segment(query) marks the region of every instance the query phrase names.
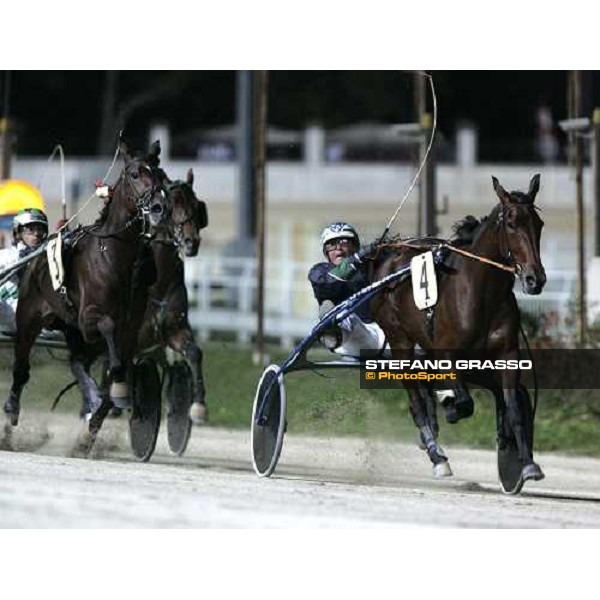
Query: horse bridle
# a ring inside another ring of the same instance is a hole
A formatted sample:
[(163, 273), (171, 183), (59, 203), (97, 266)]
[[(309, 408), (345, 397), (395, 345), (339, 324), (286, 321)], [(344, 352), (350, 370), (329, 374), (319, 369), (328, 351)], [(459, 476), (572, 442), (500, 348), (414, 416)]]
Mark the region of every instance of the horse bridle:
[[(132, 180), (132, 176), (128, 172), (127, 168), (123, 170), (121, 176), (132, 191), (136, 210), (135, 214), (130, 217), (126, 222), (125, 227), (129, 227), (138, 220), (142, 222), (142, 230), (141, 235), (146, 238), (151, 237), (150, 230), (151, 226), (150, 219), (152, 199), (159, 193), (165, 201), (167, 198), (167, 192), (157, 173), (153, 170), (151, 166), (145, 165), (143, 168), (148, 170), (150, 176), (154, 183), (140, 194), (138, 194), (135, 185)], [(127, 223), (131, 220), (131, 224)]]
[(137, 190), (131, 176), (125, 168), (114, 185), (109, 188), (108, 202), (112, 201), (114, 190), (119, 184), (122, 179), (133, 193), (135, 208), (135, 213), (129, 216), (121, 228), (113, 232), (105, 234), (101, 234), (92, 230), (97, 226), (83, 227), (83, 230), (95, 237), (103, 239), (116, 238), (139, 221), (142, 225), (142, 230), (139, 234), (143, 237), (149, 239), (154, 235), (150, 233), (151, 223), (150, 224), (151, 204), (152, 200), (157, 193), (161, 193), (164, 199), (167, 197), (165, 187), (161, 182), (156, 183), (157, 179), (156, 175), (150, 166), (144, 166), (149, 172), (154, 183), (140, 194)]
[(496, 223), (497, 229), (502, 228), (503, 233), (504, 251), (502, 247), (502, 241), (501, 244), (500, 251), (502, 259), (507, 262), (505, 264), (514, 268), (515, 275), (518, 276), (522, 269), (522, 267), (520, 263), (516, 261), (510, 247), (510, 243), (508, 237), (506, 213), (507, 209), (506, 205), (502, 204), (502, 208), (498, 213)]

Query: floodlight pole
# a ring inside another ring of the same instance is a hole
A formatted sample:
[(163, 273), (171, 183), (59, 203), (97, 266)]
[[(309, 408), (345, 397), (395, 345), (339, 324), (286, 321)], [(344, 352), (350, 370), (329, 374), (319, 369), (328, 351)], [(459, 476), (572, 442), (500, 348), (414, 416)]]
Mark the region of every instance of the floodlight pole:
[[(575, 151), (576, 208), (577, 214), (577, 270), (578, 274), (577, 289), (577, 324), (578, 344), (583, 345), (587, 338), (587, 312), (585, 266), (585, 237), (583, 191), (583, 138), (576, 130), (572, 135)], [(570, 106), (572, 110), (571, 118), (581, 118), (582, 104), (582, 71), (574, 70), (569, 73)]]
[(252, 71), (237, 71), (237, 106), (238, 132), (237, 155), (239, 167), (238, 235), (238, 239), (243, 246), (256, 237), (256, 214), (253, 194), (255, 189), (253, 161), (253, 154), (255, 147), (254, 132), (255, 98), (254, 79)]

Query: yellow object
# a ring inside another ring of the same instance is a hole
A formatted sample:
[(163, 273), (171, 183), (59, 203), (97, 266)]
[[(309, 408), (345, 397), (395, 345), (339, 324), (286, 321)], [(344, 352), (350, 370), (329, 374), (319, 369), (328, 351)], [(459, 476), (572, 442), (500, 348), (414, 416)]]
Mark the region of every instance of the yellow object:
[(12, 179), (5, 181), (0, 184), (0, 216), (17, 214), (21, 210), (27, 208), (37, 208), (44, 211), (46, 210), (43, 198), (40, 192), (36, 187), (25, 181)]

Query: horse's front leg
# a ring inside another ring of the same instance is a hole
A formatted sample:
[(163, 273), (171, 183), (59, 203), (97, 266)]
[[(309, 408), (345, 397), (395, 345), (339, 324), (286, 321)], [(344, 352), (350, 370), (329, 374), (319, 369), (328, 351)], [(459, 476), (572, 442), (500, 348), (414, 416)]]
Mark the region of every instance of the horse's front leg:
[(120, 357), (115, 343), (116, 327), (114, 320), (110, 317), (105, 315), (98, 320), (97, 328), (104, 338), (107, 344), (109, 365), (108, 369), (110, 382), (109, 396), (111, 401), (116, 407), (124, 409), (131, 407), (131, 397), (129, 387), (127, 380), (127, 369), (131, 362), (133, 357), (126, 355), (122, 352)]
[(427, 409), (426, 402), (420, 390), (416, 387), (409, 386), (406, 388), (409, 395), (409, 409), (414, 422), (419, 431), (421, 442), (433, 465), (433, 473), (435, 477), (443, 477), (452, 475), (452, 471), (446, 455), (437, 439), (437, 433), (432, 426)]
[(517, 446), (523, 467), (522, 475), (523, 481), (534, 480), (540, 480), (544, 478), (544, 474), (540, 467), (533, 460), (532, 436), (530, 434), (530, 429), (533, 425), (531, 418), (530, 412), (524, 403), (530, 401), (519, 388), (518, 383), (512, 387), (503, 387), (503, 393), (506, 410), (505, 416), (516, 440)]
[(111, 408), (114, 406), (112, 401), (107, 396), (103, 396), (99, 407), (91, 416), (86, 430), (80, 435), (75, 448), (76, 453), (83, 453), (84, 455), (88, 455), (92, 448), (103, 423)]
[(205, 387), (202, 368), (203, 354), (201, 350), (196, 344), (190, 329), (181, 329), (174, 334), (170, 336), (168, 341), (171, 348), (182, 354), (191, 370), (192, 376), (192, 395), (193, 401), (190, 407), (189, 414), (190, 418), (195, 425), (202, 425), (208, 423), (208, 410), (205, 401)]

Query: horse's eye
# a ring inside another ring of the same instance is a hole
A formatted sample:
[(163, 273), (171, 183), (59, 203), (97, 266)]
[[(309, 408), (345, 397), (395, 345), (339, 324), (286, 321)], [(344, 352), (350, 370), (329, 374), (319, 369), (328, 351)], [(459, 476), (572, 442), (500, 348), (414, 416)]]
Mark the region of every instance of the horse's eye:
[(140, 176), (138, 172), (136, 171), (132, 173), (132, 178), (135, 179), (139, 179)]

